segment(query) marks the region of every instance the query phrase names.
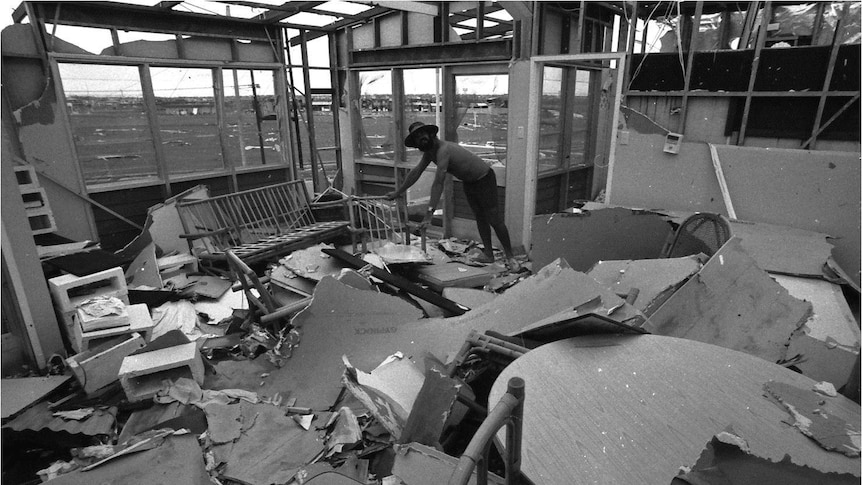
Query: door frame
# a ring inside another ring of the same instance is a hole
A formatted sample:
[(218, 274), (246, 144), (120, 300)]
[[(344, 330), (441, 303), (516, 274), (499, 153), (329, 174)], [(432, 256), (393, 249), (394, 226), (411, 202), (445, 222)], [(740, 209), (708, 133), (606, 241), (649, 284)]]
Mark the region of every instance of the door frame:
[[(596, 53), (561, 55), (535, 56), (530, 59), (530, 81), (527, 128), (526, 176), (524, 182), (524, 213), (522, 241), (528, 252), (531, 245), (532, 220), (535, 212), (538, 176), (539, 142), (541, 95), (543, 72), (545, 65), (565, 67), (583, 67), (582, 63), (598, 61), (616, 61), (614, 81), (615, 91), (612, 110), (611, 135), (608, 139), (610, 144), (608, 148), (608, 174), (612, 173), (613, 168), (622, 89), (624, 69), (626, 56), (625, 52), (614, 52), (612, 53)], [(611, 181), (609, 176), (606, 182), (606, 200), (611, 195)]]

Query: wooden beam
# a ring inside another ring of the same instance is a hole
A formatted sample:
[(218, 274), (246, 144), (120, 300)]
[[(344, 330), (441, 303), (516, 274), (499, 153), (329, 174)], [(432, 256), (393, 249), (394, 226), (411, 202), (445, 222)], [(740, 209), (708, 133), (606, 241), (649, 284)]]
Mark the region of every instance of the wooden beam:
[(339, 249), (322, 249), (323, 252), (343, 262), (356, 269), (370, 267), (370, 271), (371, 275), (404, 291), (410, 294), (435, 305), (455, 315), (462, 315), (471, 309), (447, 299), (432, 291), (426, 289), (400, 276), (395, 275), (369, 264), (359, 258)]
[[(229, 149), (227, 123), (225, 116), (225, 89), (223, 75), (223, 68), (218, 67), (212, 70), (212, 79), (215, 92), (216, 115), (218, 131), (223, 163), (225, 167), (229, 172), (230, 188), (232, 193), (239, 190), (238, 186), (234, 161), (228, 158)], [(241, 144), (240, 153), (244, 151)], [(237, 124), (242, 125), (241, 121)]]
[(820, 126), (812, 136), (802, 144), (801, 148), (806, 149), (811, 142), (824, 130), (829, 126), (843, 113), (856, 101), (860, 98), (860, 93), (858, 92), (846, 103), (821, 126)]
[(307, 43), (304, 36), (301, 45), (301, 53), (303, 68), (303, 76), (305, 91), (305, 97), (306, 121), (308, 136), (308, 140), (313, 188), (315, 193), (319, 193), (322, 189), (319, 179), (319, 172), (322, 167), (318, 167), (318, 165), (313, 114), (312, 97), (310, 91), (311, 87), (310, 74), (308, 67), (309, 63)]
[(821, 93), (815, 118), (812, 129), (812, 134), (808, 143), (811, 149), (816, 148), (817, 136), (820, 132), (820, 125), (827, 97), (827, 92), (831, 84), (837, 57), (840, 45), (839, 40), (840, 36), (849, 7), (847, 3), (844, 3), (841, 14), (837, 20), (835, 25), (827, 70), (822, 87)]
[(436, 17), (440, 14), (440, 10), (437, 6), (421, 2), (409, 1), (382, 1), (360, 0), (350, 0), (354, 3), (357, 3), (382, 7), (393, 10), (398, 10), (423, 14)]
[(583, 53), (584, 35), (584, 31), (586, 19), (585, 11), (586, 7), (586, 0), (580, 0), (579, 4), (577, 29), (576, 46), (572, 49), (572, 53), (576, 53), (578, 54)]
[(684, 74), (684, 85), (680, 118), (678, 125), (678, 133), (684, 133), (685, 131), (689, 93), (693, 67), (693, 62), (696, 50), (695, 49), (699, 34), (699, 27), (703, 10), (703, 0), (698, 0), (696, 5), (694, 18), (692, 23), (690, 36), (686, 71)]
[[(631, 81), (632, 58), (634, 51), (634, 47), (638, 17), (637, 19), (638, 5), (634, 3), (633, 8), (628, 27), (626, 50), (626, 57), (624, 73), (624, 80), (623, 93), (627, 92)], [(623, 31), (621, 27), (619, 31)]]
[(761, 53), (764, 47), (766, 38), (768, 25), (771, 18), (772, 8), (772, 3), (768, 0), (763, 7), (763, 14), (755, 48), (747, 92), (746, 95), (742, 118), (741, 125), (737, 142), (740, 146), (744, 144), (745, 136), (753, 93), (759, 67)]
[(146, 64), (139, 66), (139, 72), (144, 103), (156, 160), (157, 174), (164, 184), (165, 198), (170, 197), (172, 193), (170, 182), (170, 175), (161, 137), (160, 127), (159, 123), (152, 79), (149, 65)]
[[(356, 15), (354, 18), (346, 19), (336, 22), (328, 27), (327, 31), (320, 31), (306, 32), (306, 40), (310, 41), (322, 36), (326, 35), (328, 31), (336, 31), (343, 28), (365, 22), (378, 16), (387, 14), (391, 11), (382, 7), (376, 7), (374, 8)], [(299, 35), (289, 39), (290, 46), (298, 46), (301, 41)]]
[(717, 150), (714, 144), (708, 143), (713, 166), (723, 199), (728, 216), (732, 219), (737, 219), (736, 213), (734, 209), (721, 164)]
[(393, 117), (393, 121), (390, 131), (390, 136), (393, 143), (393, 163), (395, 187), (396, 190), (401, 187), (403, 181), (402, 178), (401, 168), (406, 161), (406, 148), (401, 141), (404, 137), (406, 132), (404, 119), (405, 101), (403, 69), (398, 68), (390, 69), (391, 75), (392, 109)]
[[(333, 115), (333, 125), (335, 146), (336, 164), (336, 170), (343, 170), (342, 152), (343, 153), (340, 137), (340, 119), (341, 95), (343, 91), (338, 71), (335, 66), (342, 65), (338, 62), (337, 41), (336, 33), (333, 32), (328, 35), (328, 42), (330, 61), (330, 82), (332, 94), (331, 95), (331, 111)], [(343, 187), (335, 187), (340, 190)]]

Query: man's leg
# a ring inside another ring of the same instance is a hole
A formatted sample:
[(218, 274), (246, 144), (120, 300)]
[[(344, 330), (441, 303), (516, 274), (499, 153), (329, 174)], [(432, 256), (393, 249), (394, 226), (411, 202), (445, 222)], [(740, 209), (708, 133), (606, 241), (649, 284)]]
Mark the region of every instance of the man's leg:
[(482, 190), (474, 183), (472, 184), (466, 183), (463, 185), (465, 195), (469, 205), (475, 217), (478, 231), (483, 244), (483, 256), (477, 259), (478, 262), (485, 262), (490, 263), (494, 262), (493, 248), (491, 236), (491, 226), (482, 200), (483, 196)]

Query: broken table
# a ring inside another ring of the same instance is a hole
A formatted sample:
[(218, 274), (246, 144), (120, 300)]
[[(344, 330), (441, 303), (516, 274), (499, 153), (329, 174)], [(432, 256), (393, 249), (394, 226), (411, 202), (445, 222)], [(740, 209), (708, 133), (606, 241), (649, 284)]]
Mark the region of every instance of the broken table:
[[(681, 466), (690, 466), (713, 436), (729, 426), (749, 444), (752, 454), (777, 462), (787, 454), (796, 463), (823, 471), (860, 474), (860, 459), (825, 450), (795, 428), (782, 422), (791, 418), (785, 409), (764, 397), (764, 385), (771, 380), (809, 391), (816, 382), (781, 366), (735, 351), (694, 341), (653, 335), (580, 337), (556, 342), (534, 349), (508, 366), (495, 381), (488, 402), (498, 402), (510, 377), (522, 377), (526, 384), (522, 450), (522, 472), (535, 483), (669, 483)], [(824, 412), (854, 416), (847, 422), (859, 423), (859, 406), (842, 396), (825, 397)]]

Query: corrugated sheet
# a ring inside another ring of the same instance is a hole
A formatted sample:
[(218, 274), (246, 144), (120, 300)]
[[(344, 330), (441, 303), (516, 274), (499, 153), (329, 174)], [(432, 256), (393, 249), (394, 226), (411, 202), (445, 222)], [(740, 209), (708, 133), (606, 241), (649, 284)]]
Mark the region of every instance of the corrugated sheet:
[(113, 435), (115, 431), (115, 425), (117, 410), (116, 406), (105, 409), (98, 409), (88, 418), (81, 420), (68, 420), (53, 416), (53, 411), (48, 408), (49, 404), (46, 400), (31, 407), (9, 423), (3, 426), (4, 429), (11, 429), (15, 431), (38, 431), (49, 430), (55, 432), (63, 432), (73, 435), (84, 435), (88, 436), (105, 435)]

